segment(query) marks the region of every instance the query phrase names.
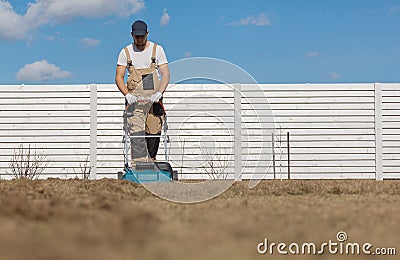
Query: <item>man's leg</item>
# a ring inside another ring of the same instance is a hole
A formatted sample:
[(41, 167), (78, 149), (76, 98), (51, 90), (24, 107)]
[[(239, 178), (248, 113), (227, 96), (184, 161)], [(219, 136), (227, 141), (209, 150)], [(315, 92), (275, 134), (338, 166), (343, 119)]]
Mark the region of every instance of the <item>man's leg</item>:
[(149, 154), (153, 161), (156, 161), (156, 158), (159, 147), (160, 139), (160, 137), (154, 137), (154, 135), (160, 135), (164, 119), (164, 115), (163, 114), (159, 115), (155, 115), (154, 107), (154, 103), (152, 107), (150, 110), (146, 120), (146, 126), (145, 128), (147, 137), (146, 139), (147, 143), (147, 147)]
[(147, 113), (150, 107), (146, 104), (135, 103), (134, 107), (133, 116), (128, 118), (129, 131), (131, 138), (131, 149), (132, 167), (134, 167), (137, 162), (148, 162), (149, 160), (145, 136), (146, 135), (145, 130), (145, 125)]
[(156, 161), (156, 158), (159, 147), (160, 139), (160, 137), (151, 137), (155, 135), (160, 135), (161, 133), (161, 132), (156, 134), (151, 134), (147, 133), (145, 134), (149, 137), (146, 138), (147, 143), (147, 147), (150, 158), (154, 161)]

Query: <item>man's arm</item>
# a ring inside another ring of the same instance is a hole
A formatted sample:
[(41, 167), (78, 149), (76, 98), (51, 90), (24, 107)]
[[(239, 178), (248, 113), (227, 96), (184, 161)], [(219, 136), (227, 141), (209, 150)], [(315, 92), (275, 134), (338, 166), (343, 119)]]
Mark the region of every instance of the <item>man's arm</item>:
[(167, 62), (166, 64), (163, 64), (159, 65), (159, 69), (161, 76), (160, 88), (160, 92), (163, 93), (166, 89), (169, 83), (170, 79), (170, 74)]
[(126, 67), (126, 66), (117, 65), (116, 71), (115, 82), (121, 93), (125, 96), (129, 93), (128, 89), (125, 83), (124, 82)]

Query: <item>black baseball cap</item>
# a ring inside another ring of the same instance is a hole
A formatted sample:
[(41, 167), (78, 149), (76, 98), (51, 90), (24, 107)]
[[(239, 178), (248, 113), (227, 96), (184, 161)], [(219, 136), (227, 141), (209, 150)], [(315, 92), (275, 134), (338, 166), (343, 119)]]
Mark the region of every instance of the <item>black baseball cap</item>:
[(144, 21), (140, 20), (136, 20), (132, 25), (132, 34), (135, 36), (145, 36), (147, 33), (147, 25)]

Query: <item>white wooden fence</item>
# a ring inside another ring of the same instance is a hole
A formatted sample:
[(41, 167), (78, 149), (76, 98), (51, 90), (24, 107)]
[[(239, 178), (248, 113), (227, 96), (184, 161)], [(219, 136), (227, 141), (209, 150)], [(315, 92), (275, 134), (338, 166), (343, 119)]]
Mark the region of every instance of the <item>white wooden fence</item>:
[[(203, 179), (213, 177), (222, 171), (228, 178), (239, 177), (243, 179), (256, 178), (289, 178), (298, 179), (321, 179), (372, 178), (380, 180), (386, 178), (400, 178), (400, 84), (273, 84), (251, 85), (178, 84), (169, 86), (164, 100), (168, 115), (169, 132), (171, 141), (169, 151), (171, 163), (182, 178)], [(41, 177), (81, 178), (82, 168), (91, 167), (91, 178), (116, 177), (123, 167), (122, 124), (123, 98), (114, 84), (100, 85), (0, 85), (0, 178), (11, 178), (7, 175), (11, 158), (20, 144), (31, 144), (31, 147), (47, 155), (48, 165)], [(159, 160), (163, 159), (163, 145), (160, 146)], [(276, 162), (271, 163), (271, 155), (274, 151)], [(272, 131), (274, 135), (274, 149), (272, 149)], [(289, 132), (290, 142), (286, 141)], [(290, 147), (288, 160), (288, 143)], [(270, 104), (266, 104), (266, 96)]]

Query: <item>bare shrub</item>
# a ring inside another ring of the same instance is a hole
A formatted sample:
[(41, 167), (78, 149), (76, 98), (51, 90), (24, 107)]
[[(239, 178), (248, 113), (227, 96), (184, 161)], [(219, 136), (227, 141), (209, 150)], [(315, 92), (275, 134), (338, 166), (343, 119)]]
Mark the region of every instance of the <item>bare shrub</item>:
[(30, 143), (27, 148), (22, 144), (20, 144), (19, 147), (14, 149), (14, 154), (9, 165), (10, 171), (6, 173), (11, 175), (17, 179), (24, 179), (22, 178), (31, 179), (37, 179), (43, 171), (44, 171), (48, 164), (47, 157), (45, 154), (38, 152), (35, 148), (31, 148)]
[(228, 165), (229, 167), (229, 163), (228, 156), (227, 156), (217, 152), (221, 150), (222, 149), (216, 149), (211, 147), (208, 147), (201, 149), (202, 157), (203, 157), (205, 161), (205, 165), (202, 166), (203, 169), (210, 178), (211, 179), (227, 179), (228, 175), (227, 170)]
[[(85, 159), (85, 161), (80, 163), (80, 173), (81, 175), (83, 180), (89, 180), (91, 171), (93, 168), (94, 167), (90, 165), (89, 155), (87, 155)], [(76, 175), (77, 175), (75, 171), (75, 168), (74, 171)]]

